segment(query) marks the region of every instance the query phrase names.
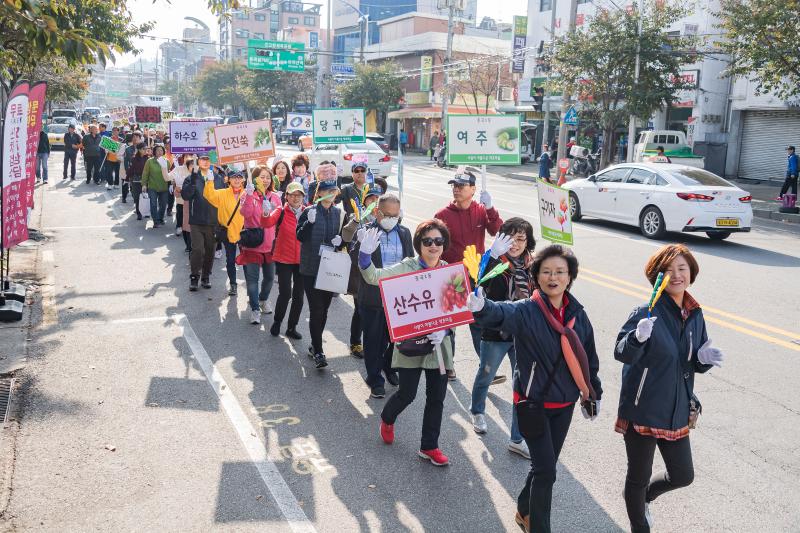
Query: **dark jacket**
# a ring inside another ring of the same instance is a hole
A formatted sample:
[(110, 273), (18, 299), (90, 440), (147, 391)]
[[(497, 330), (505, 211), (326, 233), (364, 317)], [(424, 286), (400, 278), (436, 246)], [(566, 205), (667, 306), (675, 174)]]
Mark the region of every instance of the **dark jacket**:
[(134, 145), (130, 145), (125, 148), (123, 163), (124, 169), (128, 172), (131, 166), (134, 157), (136, 153), (136, 148)]
[(360, 194), (353, 182), (342, 187), (339, 199), (341, 201), (346, 214), (349, 215), (353, 214), (353, 209), (351, 204), (351, 200), (354, 200), (357, 206), (361, 204)]
[(141, 178), (148, 158), (144, 156), (137, 153), (131, 160), (131, 165), (126, 174), (126, 179), (131, 182), (136, 182), (141, 183)]
[[(340, 233), (341, 210), (333, 204), (327, 210), (319, 203), (308, 208), (301, 214), (297, 224), (296, 236), (301, 243), (300, 273), (306, 276), (316, 276), (320, 261), (320, 246), (325, 245), (332, 246), (331, 239)], [(317, 211), (316, 220), (313, 224), (308, 221), (308, 214), (312, 209)]]
[(102, 137), (99, 133), (94, 138), (91, 134), (87, 134), (83, 136), (82, 143), (84, 147), (84, 157), (102, 157), (104, 152), (103, 148), (100, 148), (100, 144)]
[(48, 136), (44, 131), (40, 131), (40, 134), (37, 149), (37, 154), (50, 153), (51, 149)]
[(544, 179), (550, 177), (550, 164), (551, 160), (548, 152), (543, 152), (540, 157), (539, 162), (539, 177)]
[[(500, 275), (490, 280), (484, 286), (486, 298), (497, 302), (512, 301), (516, 300), (513, 281), (513, 271), (511, 267)], [(481, 332), (481, 339), (486, 341), (499, 342), (513, 340), (513, 336), (507, 332), (491, 328), (483, 328)], [(486, 272), (491, 271), (496, 265), (500, 263), (500, 259), (491, 259), (487, 265)], [(529, 289), (529, 293), (532, 294), (533, 288), (532, 285)], [(532, 279), (532, 273), (528, 272), (531, 279)]]
[[(359, 273), (358, 280), (358, 287), (356, 299), (356, 303), (360, 306), (378, 310), (382, 310), (382, 301), (379, 286), (368, 284)], [(409, 257), (413, 258), (415, 254), (410, 230), (404, 226), (398, 223), (395, 228), (399, 235), (402, 246), (403, 254), (403, 258)], [(381, 251), (380, 247), (372, 253), (372, 264), (377, 268), (383, 268), (391, 265), (383, 265)], [(358, 256), (360, 245), (356, 240), (351, 255), (357, 268)], [(366, 225), (366, 229), (376, 227), (380, 227), (376, 222)]]
[(188, 202), (189, 220), (190, 225), (203, 225), (208, 226), (217, 224), (217, 209), (210, 204), (205, 198), (203, 194), (204, 187), (206, 186), (205, 180), (201, 174), (195, 171), (185, 179), (181, 187), (181, 198), (186, 202)]
[(80, 135), (75, 132), (71, 133), (68, 131), (64, 136), (64, 149), (66, 153), (71, 154), (75, 154), (80, 150), (72, 147), (74, 145), (79, 145), (82, 143), (82, 139)]
[(452, 202), (446, 207), (440, 210), (435, 214), (435, 218), (444, 222), (448, 227), (450, 234), (450, 246), (442, 255), (442, 259), (448, 263), (455, 263), (463, 260), (464, 249), (471, 244), (475, 245), (478, 253), (482, 254), (484, 250), (484, 245), (487, 231), (492, 236), (496, 235), (503, 222), (496, 208), (487, 209), (480, 203), (473, 201), (467, 209), (462, 210)]
[(689, 401), (693, 391), (695, 372), (707, 372), (712, 366), (701, 364), (697, 358), (698, 349), (708, 338), (701, 308), (693, 309), (684, 323), (679, 306), (666, 294), (657, 303), (651, 315), (657, 316), (650, 339), (640, 344), (635, 336), (636, 326), (641, 319), (647, 317), (647, 305), (635, 308), (618, 334), (614, 355), (617, 360), (624, 363), (618, 412), (618, 416), (635, 424), (661, 429), (676, 430), (687, 426), (689, 414)]
[[(525, 396), (529, 377), (533, 371), (533, 380), (529, 396), (538, 401), (562, 403), (579, 401), (579, 391), (565, 362), (561, 362), (547, 396), (542, 399), (542, 393), (554, 365), (564, 357), (561, 348), (560, 336), (553, 330), (536, 302), (530, 299), (499, 303), (487, 299), (483, 309), (474, 315), (477, 325), (504, 331), (513, 335), (516, 351), (517, 368), (514, 372), (514, 390)], [(599, 400), (602, 396), (602, 389), (598, 374), (599, 362), (596, 350), (592, 326), (582, 306), (571, 294), (567, 293), (568, 302), (565, 312), (565, 323), (575, 318), (574, 329), (584, 347), (589, 363), (590, 382)]]

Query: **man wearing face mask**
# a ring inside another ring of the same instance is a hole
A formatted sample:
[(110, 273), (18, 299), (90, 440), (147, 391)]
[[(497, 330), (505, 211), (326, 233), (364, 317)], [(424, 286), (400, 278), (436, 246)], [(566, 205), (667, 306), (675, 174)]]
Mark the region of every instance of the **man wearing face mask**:
[[(367, 376), (365, 381), (371, 390), (370, 396), (374, 398), (385, 398), (385, 393), (383, 372), (387, 381), (394, 386), (398, 385), (397, 375), (391, 368), (392, 347), (384, 312), (379, 287), (365, 282), (361, 275), (356, 296), (356, 305), (361, 318), (364, 337), (364, 358)], [(361, 236), (369, 228), (379, 228), (380, 245), (371, 255), (373, 264), (378, 268), (386, 268), (415, 255), (410, 229), (400, 224), (401, 202), (395, 194), (383, 194), (379, 199), (377, 207), (373, 211), (374, 219), (357, 231)], [(356, 243), (354, 249), (357, 257), (360, 245)]]

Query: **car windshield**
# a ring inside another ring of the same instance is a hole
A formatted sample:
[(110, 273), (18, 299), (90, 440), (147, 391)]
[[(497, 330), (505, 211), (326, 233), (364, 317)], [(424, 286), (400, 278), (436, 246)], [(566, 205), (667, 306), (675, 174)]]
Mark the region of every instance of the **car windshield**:
[(69, 125), (63, 124), (52, 124), (48, 126), (48, 133), (62, 134), (67, 132), (68, 126)]
[(670, 170), (666, 172), (684, 185), (695, 186), (724, 187), (734, 187), (731, 183), (720, 177), (706, 170), (695, 168), (680, 168), (682, 169)]
[(346, 148), (349, 150), (359, 150), (368, 151), (381, 150), (376, 143), (368, 139), (365, 143), (346, 144)]
[(76, 113), (74, 111), (66, 110), (54, 110), (52, 113), (52, 117), (75, 117)]

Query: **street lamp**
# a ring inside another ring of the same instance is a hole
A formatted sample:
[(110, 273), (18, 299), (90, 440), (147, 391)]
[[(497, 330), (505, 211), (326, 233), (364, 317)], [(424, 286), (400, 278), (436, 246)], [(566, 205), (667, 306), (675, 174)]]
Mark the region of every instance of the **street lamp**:
[(365, 64), (364, 50), (368, 29), (369, 15), (364, 13), (349, 2), (345, 0), (337, 0), (352, 9), (359, 14), (360, 38), (360, 62)]

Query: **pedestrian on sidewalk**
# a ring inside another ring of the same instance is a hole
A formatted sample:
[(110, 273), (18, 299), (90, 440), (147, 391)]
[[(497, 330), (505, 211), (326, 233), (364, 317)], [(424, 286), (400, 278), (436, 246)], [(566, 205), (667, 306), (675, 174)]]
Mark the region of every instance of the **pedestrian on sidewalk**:
[[(112, 151), (107, 151), (105, 158), (104, 171), (107, 183), (106, 189), (110, 190), (115, 187), (119, 187), (120, 171), (120, 166), (119, 155)], [(114, 126), (110, 135), (110, 138), (116, 142), (122, 143), (123, 141), (119, 134), (119, 128)]]
[(798, 174), (800, 167), (800, 159), (795, 152), (795, 147), (790, 145), (786, 147), (787, 155), (787, 167), (785, 179), (778, 199), (781, 199), (788, 191), (791, 187), (792, 194), (797, 195), (798, 189)]
[[(275, 238), (273, 252), (279, 291), (270, 332), (272, 336), (278, 336), (288, 305), (291, 300), (286, 332), (286, 337), (299, 341), (303, 336), (296, 330), (303, 305), (303, 277), (300, 272), (301, 244), (296, 235), (297, 222), (303, 210), (304, 198), (305, 194), (302, 185), (298, 183), (289, 183), (284, 194), (285, 205), (273, 210), (264, 222), (265, 227), (274, 227)], [(283, 166), (288, 166), (283, 162)]]
[(402, 127), (399, 134), (399, 149), (401, 153), (405, 154), (406, 152), (408, 141), (408, 135)]
[[(476, 170), (468, 166), (463, 172), (455, 174), (448, 183), (452, 186), (453, 201), (435, 214), (435, 218), (445, 222), (450, 232), (451, 243), (443, 255), (443, 260), (450, 264), (462, 261), (465, 248), (473, 244), (479, 254), (484, 254), (486, 234), (495, 236), (503, 222), (496, 208), (493, 207), (492, 198), (487, 189), (480, 192), (480, 203), (474, 201), (476, 190)], [(480, 327), (470, 323), (469, 327), (475, 353), (480, 354), (480, 342), (481, 336)], [(506, 381), (506, 376), (496, 376), (495, 384)], [(453, 369), (448, 375), (449, 379), (457, 379)]]
[[(721, 366), (724, 354), (711, 343), (700, 306), (687, 290), (695, 282), (700, 267), (686, 245), (672, 244), (661, 248), (649, 259), (645, 267), (645, 277), (654, 285), (660, 272), (669, 277), (663, 296), (654, 304), (651, 313), (647, 304), (635, 308), (619, 332), (614, 353), (615, 359), (623, 363), (622, 379), (616, 431), (624, 435), (628, 464), (624, 493), (627, 511), (633, 533), (649, 533), (652, 523), (649, 504), (666, 492), (687, 486), (693, 482), (694, 472), (689, 436), (701, 411), (700, 403), (693, 391), (695, 374), (707, 372), (714, 366)], [(666, 472), (651, 477), (653, 460), (656, 446), (666, 466)]]
[[(534, 280), (532, 269), (534, 251), (536, 243), (531, 224), (522, 218), (515, 217), (504, 221), (492, 246), (492, 258), (487, 266), (487, 272), (502, 262), (508, 263), (509, 267), (504, 273), (490, 280), (486, 286), (486, 298), (497, 302), (527, 300), (533, 294)], [(474, 431), (479, 434), (487, 434), (488, 428), (485, 417), (485, 405), (489, 388), (503, 359), (508, 356), (512, 373), (516, 367), (516, 354), (513, 335), (500, 329), (482, 328), (480, 349), (480, 363), (473, 383), (470, 409)], [(512, 402), (511, 434), (507, 449), (530, 460), (528, 448), (519, 430), (517, 417)]]
[[(452, 334), (451, 330), (440, 330), (424, 337), (411, 339), (395, 345), (391, 367), (397, 369), (399, 380), (399, 388), (387, 401), (381, 413), (380, 434), (386, 445), (394, 442), (394, 426), (398, 417), (415, 399), (421, 375), (425, 373), (426, 387), (426, 399), (423, 418), (422, 435), (418, 456), (437, 466), (449, 465), (449, 459), (439, 448), (438, 438), (440, 434), (444, 400), (447, 389), (447, 376), (440, 373), (436, 348), (440, 349), (446, 370), (453, 368), (453, 356), (452, 343), (443, 340)], [(360, 241), (359, 264), (364, 279), (369, 285), (377, 286), (380, 279), (446, 265), (441, 256), (451, 242), (447, 226), (441, 220), (431, 219), (418, 224), (412, 242), (418, 258), (408, 257), (391, 266), (379, 269), (373, 264), (373, 253), (382, 246), (379, 228), (372, 228), (364, 233)]]
[(470, 293), (467, 302), (476, 320), (484, 327), (506, 332), (513, 336), (516, 353), (516, 369), (514, 373), (514, 402), (521, 434), (526, 442), (531, 458), (531, 468), (524, 487), (518, 497), (515, 520), (524, 530), (539, 533), (551, 533), (550, 519), (553, 487), (556, 479), (557, 462), (571, 422), (575, 404), (580, 398), (583, 417), (594, 421), (599, 411), (602, 389), (598, 375), (599, 361), (596, 351), (592, 325), (582, 306), (569, 291), (578, 273), (578, 260), (569, 249), (558, 245), (550, 245), (536, 254), (531, 267), (535, 289), (532, 297), (514, 302), (495, 302), (485, 298), (481, 289), (477, 295)]
[(142, 177), (146, 165), (149, 158), (147, 154), (147, 146), (143, 143), (139, 143), (136, 152), (131, 161), (131, 165), (128, 177), (130, 182), (130, 187), (134, 205), (134, 209), (137, 216), (137, 220), (142, 220), (142, 215), (139, 209), (139, 200), (143, 191), (142, 182)]
[(185, 246), (185, 253), (191, 253), (192, 249), (191, 242), (191, 227), (190, 227), (188, 210), (181, 195), (181, 187), (184, 182), (192, 173), (196, 169), (195, 154), (184, 154), (183, 159), (183, 164), (176, 165), (169, 174), (169, 181), (174, 190), (176, 205), (176, 227), (175, 234), (182, 236)]
[(90, 125), (88, 134), (84, 135), (81, 143), (83, 147), (84, 162), (86, 174), (86, 185), (93, 181), (95, 184), (99, 184), (101, 177), (101, 166), (104, 149), (100, 148), (101, 137), (98, 132), (97, 125)]
[(429, 157), (432, 162), (435, 156), (436, 148), (439, 143), (439, 131), (434, 131), (429, 141)]
[(169, 168), (168, 163), (164, 155), (164, 147), (161, 145), (156, 145), (153, 149), (153, 156), (149, 159), (145, 165), (141, 181), (142, 191), (148, 193), (151, 209), (151, 214), (154, 229), (164, 225), (165, 214), (168, 195)]
[[(132, 134), (126, 135), (126, 146), (123, 159), (123, 165), (125, 173), (122, 183), (122, 203), (127, 203), (127, 197), (131, 190), (132, 166), (133, 160), (137, 152), (137, 148), (142, 142), (142, 137), (141, 132), (136, 131)], [(136, 207), (138, 213), (138, 204)]]
[(217, 209), (217, 240), (221, 242), (224, 247), (226, 259), (226, 268), (230, 286), (229, 287), (228, 296), (237, 296), (236, 271), (236, 257), (237, 253), (236, 244), (240, 238), (240, 234), (244, 224), (244, 219), (240, 211), (240, 201), (245, 193), (243, 188), (245, 180), (243, 173), (239, 171), (232, 171), (227, 175), (229, 187), (217, 190), (214, 186), (214, 174), (204, 174), (206, 181), (203, 191), (203, 195), (208, 202)]
[(48, 181), (48, 160), (51, 149), (47, 132), (47, 127), (45, 124), (40, 131), (37, 149), (35, 175), (37, 181), (41, 180), (45, 185)]
[(67, 180), (68, 167), (71, 166), (70, 177), (70, 181), (75, 180), (77, 155), (81, 148), (82, 142), (82, 138), (75, 130), (75, 125), (69, 124), (67, 133), (64, 136), (64, 147), (63, 170), (63, 180)]
[[(261, 323), (261, 314), (272, 314), (272, 309), (268, 301), (275, 277), (275, 265), (273, 257), (273, 249), (275, 238), (275, 226), (267, 226), (265, 222), (270, 213), (281, 206), (281, 199), (273, 189), (274, 185), (272, 172), (265, 166), (259, 166), (252, 170), (252, 180), (248, 183), (241, 201), (240, 211), (244, 219), (244, 229), (259, 228), (263, 231), (263, 241), (255, 247), (240, 246), (240, 252), (235, 262), (243, 268), (251, 313), (250, 320), (251, 324), (257, 325)], [(259, 290), (259, 279), (261, 275), (261, 284)]]
[(550, 182), (550, 170), (552, 163), (550, 156), (548, 144), (544, 143), (542, 147), (542, 152), (539, 159), (539, 178)]
[(317, 187), (320, 201), (313, 204), (301, 214), (297, 224), (296, 235), (301, 244), (300, 272), (304, 277), (303, 283), (309, 307), (309, 330), (312, 344), (309, 350), (309, 355), (314, 361), (316, 368), (321, 369), (328, 365), (322, 343), (322, 335), (327, 322), (328, 312), (334, 293), (314, 288), (319, 267), (321, 251), (326, 248), (339, 248), (343, 242), (340, 233), (342, 214), (340, 209), (334, 205), (334, 200), (339, 191), (335, 180), (320, 181)]
[[(208, 182), (208, 187), (214, 187), (214, 177), (209, 156), (203, 155), (198, 158), (198, 167), (192, 167), (192, 173), (184, 180), (180, 190), (181, 197), (187, 206), (191, 240), (190, 271), (190, 291), (198, 291), (198, 281), (202, 284), (203, 288), (210, 289), (210, 276), (212, 271), (216, 241), (215, 230), (218, 220), (216, 209), (206, 199), (204, 195), (204, 188)], [(184, 216), (188, 215), (185, 209)]]

